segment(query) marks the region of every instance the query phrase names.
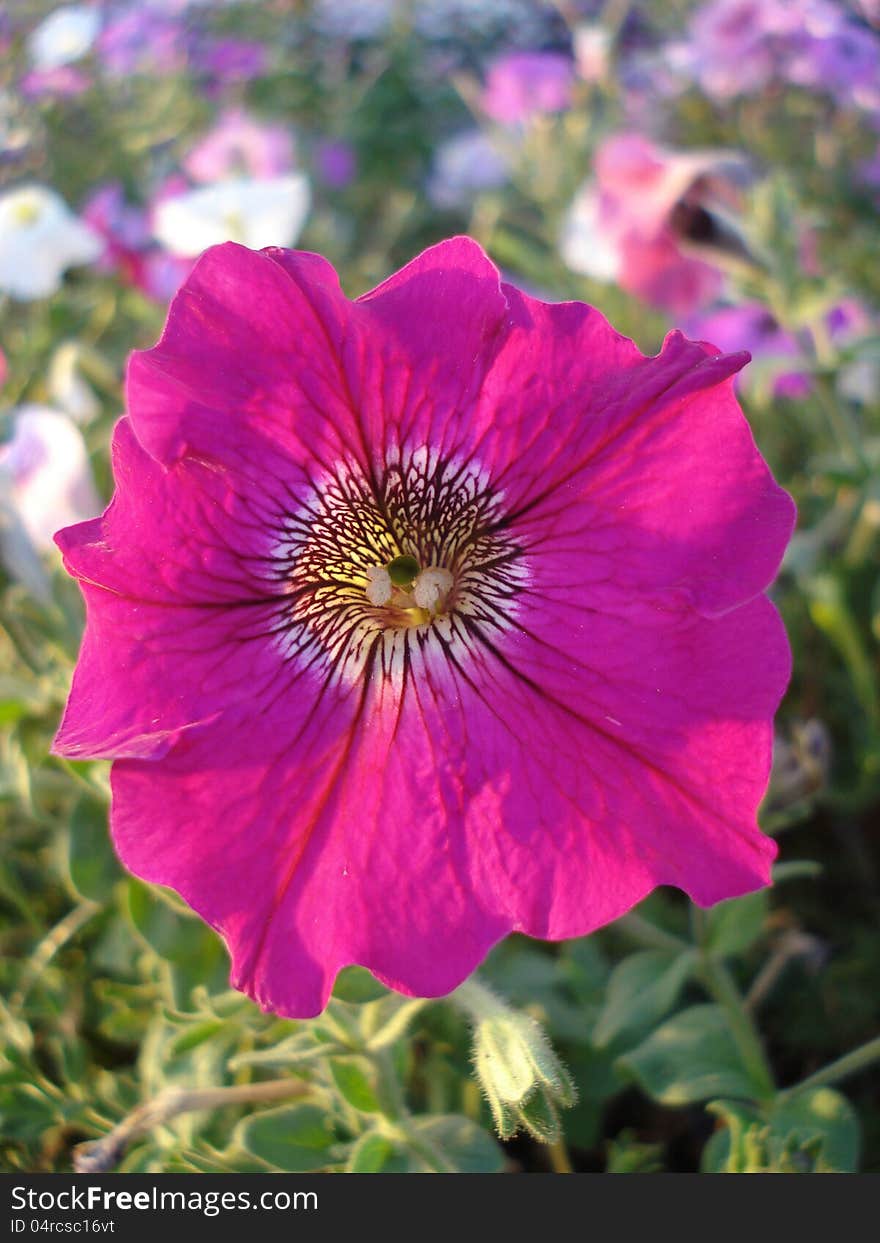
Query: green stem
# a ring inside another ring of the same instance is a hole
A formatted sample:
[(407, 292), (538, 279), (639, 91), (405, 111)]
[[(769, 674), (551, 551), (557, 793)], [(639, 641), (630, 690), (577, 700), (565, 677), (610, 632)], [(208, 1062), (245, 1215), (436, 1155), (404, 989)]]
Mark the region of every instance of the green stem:
[(547, 1147), (551, 1166), (554, 1173), (572, 1174), (574, 1171), (567, 1148), (563, 1140), (559, 1139), (550, 1143)]
[(774, 1078), (757, 1029), (746, 1007), (743, 999), (729, 971), (723, 963), (702, 952), (701, 957), (701, 975), (707, 990), (726, 1015), (732, 1035), (749, 1076), (760, 1098), (770, 1098), (776, 1093)]
[(623, 932), (638, 943), (654, 948), (680, 952), (691, 949), (690, 945), (683, 939), (665, 931), (638, 914), (631, 912), (617, 919), (613, 927)]
[(831, 1063), (787, 1091), (791, 1093), (802, 1091), (835, 1083), (872, 1065), (880, 1060), (880, 1037), (877, 1037)]
[(453, 1173), (455, 1169), (436, 1146), (415, 1132), (400, 1083), (394, 1067), (393, 1060), (389, 1050), (385, 1049), (369, 1055), (378, 1073), (380, 1098), (385, 1108), (385, 1118), (391, 1135), (396, 1137), (424, 1162), (433, 1173)]
[(495, 995), (493, 991), (478, 980), (473, 974), (450, 994), (450, 1000), (458, 1004), (475, 1023), (507, 1014), (510, 1008)]
[(765, 1053), (758, 1029), (732, 976), (724, 963), (712, 955), (708, 948), (708, 923), (706, 913), (692, 904), (691, 909), (691, 929), (700, 957), (700, 974), (706, 989), (726, 1015), (731, 1033), (746, 1069), (759, 1097), (767, 1099), (772, 1098), (776, 1091), (774, 1077)]

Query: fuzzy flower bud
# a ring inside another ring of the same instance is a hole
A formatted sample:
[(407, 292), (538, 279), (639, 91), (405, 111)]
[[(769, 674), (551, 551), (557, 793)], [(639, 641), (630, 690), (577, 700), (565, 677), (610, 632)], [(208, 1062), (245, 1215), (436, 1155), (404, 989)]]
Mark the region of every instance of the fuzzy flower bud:
[(473, 1057), (476, 1073), (488, 1101), (498, 1133), (504, 1140), (524, 1128), (542, 1142), (552, 1142), (559, 1137), (558, 1107), (570, 1107), (577, 1097), (574, 1085), (538, 1023), (529, 1016), (512, 1009), (472, 977), (453, 993), (453, 998), (473, 1022)]

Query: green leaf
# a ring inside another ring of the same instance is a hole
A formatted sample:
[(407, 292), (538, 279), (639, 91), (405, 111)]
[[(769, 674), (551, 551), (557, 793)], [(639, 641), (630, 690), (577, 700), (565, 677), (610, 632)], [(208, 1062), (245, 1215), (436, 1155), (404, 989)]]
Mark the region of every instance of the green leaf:
[(404, 1036), (412, 1020), (428, 1003), (426, 999), (388, 996), (362, 1009), (360, 1013), (364, 1016), (361, 1025), (367, 1048), (374, 1052), (388, 1048)]
[(227, 1024), (220, 1020), (208, 1020), (199, 1023), (187, 1025), (178, 1037), (171, 1043), (171, 1056), (176, 1057), (186, 1053), (227, 1030)]
[(386, 1137), (374, 1132), (368, 1132), (361, 1136), (351, 1150), (346, 1167), (346, 1172), (367, 1174), (380, 1172), (393, 1154), (393, 1147), (391, 1143)]
[(70, 823), (68, 841), (68, 867), (73, 888), (84, 898), (103, 903), (107, 901), (113, 886), (124, 875), (112, 848), (109, 835), (106, 804), (93, 795), (83, 794), (74, 807)]
[(794, 1092), (778, 1098), (769, 1116), (771, 1154), (776, 1155), (780, 1148), (793, 1139), (801, 1150), (816, 1141), (822, 1166), (828, 1171), (855, 1172), (858, 1167), (860, 1151), (860, 1125), (857, 1115), (845, 1097), (828, 1087), (820, 1087), (803, 1093)]
[(374, 1001), (386, 995), (388, 990), (366, 969), (358, 966), (348, 966), (339, 972), (332, 993), (335, 999), (354, 1004), (363, 1004)]
[(705, 948), (712, 954), (719, 957), (728, 957), (741, 953), (750, 947), (762, 934), (768, 910), (768, 896), (766, 890), (760, 890), (743, 897), (721, 902), (705, 914), (706, 935)]
[(662, 1025), (642, 1044), (618, 1060), (617, 1067), (633, 1077), (650, 1096), (666, 1105), (683, 1105), (717, 1096), (752, 1099), (757, 1093), (742, 1063), (723, 1011), (716, 1005), (700, 1005), (685, 1010)]
[(632, 954), (615, 968), (608, 983), (606, 999), (594, 1029), (594, 1043), (601, 1048), (622, 1035), (642, 1036), (671, 1010), (695, 964), (695, 956), (690, 953), (680, 954), (664, 950), (647, 950)]
[(61, 1115), (57, 1104), (44, 1095), (35, 1084), (12, 1084), (0, 1088), (0, 1128), (6, 1141), (35, 1141), (44, 1137), (49, 1128), (61, 1121)]
[(543, 1143), (552, 1143), (560, 1139), (561, 1129), (558, 1115), (551, 1097), (543, 1088), (539, 1088), (527, 1101), (517, 1107), (521, 1124), (534, 1138)]
[(300, 1104), (261, 1112), (242, 1121), (235, 1130), (235, 1142), (246, 1151), (274, 1168), (286, 1172), (309, 1172), (334, 1163), (329, 1150), (336, 1140), (326, 1110), (310, 1104)]
[[(459, 1115), (441, 1115), (413, 1120), (412, 1127), (414, 1135), (442, 1155), (458, 1173), (499, 1173), (504, 1167), (504, 1154), (492, 1137), (467, 1117)], [(418, 1169), (430, 1168), (423, 1159), (414, 1158), (413, 1168)]]
[(380, 1113), (382, 1109), (374, 1083), (375, 1075), (372, 1065), (367, 1058), (355, 1057), (337, 1058), (330, 1059), (330, 1070), (337, 1088), (345, 1100), (356, 1110), (363, 1113)]
[(128, 899), (129, 911), (134, 927), (155, 953), (172, 963), (185, 964), (202, 961), (212, 964), (216, 961), (218, 948), (222, 950), (222, 944), (211, 928), (185, 908), (175, 895), (131, 878), (129, 882)]
[(792, 860), (774, 866), (772, 874), (774, 887), (787, 881), (806, 878), (813, 879), (822, 875), (824, 869), (820, 863), (810, 860)]

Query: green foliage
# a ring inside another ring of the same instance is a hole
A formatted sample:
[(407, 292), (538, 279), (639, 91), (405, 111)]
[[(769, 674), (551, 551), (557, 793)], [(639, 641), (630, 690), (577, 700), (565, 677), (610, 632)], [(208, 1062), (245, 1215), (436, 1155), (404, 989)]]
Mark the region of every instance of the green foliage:
[(751, 1099), (757, 1089), (744, 1066), (723, 1010), (717, 1005), (700, 1005), (688, 1008), (662, 1024), (643, 1043), (619, 1060), (621, 1070), (633, 1076), (647, 1093), (665, 1105), (680, 1106), (722, 1095)]
[(672, 1009), (694, 968), (695, 959), (693, 955), (660, 950), (647, 950), (627, 956), (615, 969), (609, 979), (605, 1002), (594, 1028), (595, 1043), (601, 1047), (621, 1038), (637, 1038), (648, 1031)]
[(705, 1172), (749, 1173), (764, 1172), (789, 1173), (856, 1172), (860, 1147), (860, 1129), (857, 1117), (845, 1098), (830, 1088), (821, 1087), (797, 1093), (781, 1095), (768, 1111), (762, 1113), (741, 1103), (722, 1101), (712, 1102), (707, 1108), (722, 1121), (723, 1128), (715, 1132), (704, 1150), (701, 1166)]
[(261, 1112), (245, 1120), (237, 1127), (232, 1141), (270, 1168), (287, 1172), (309, 1172), (335, 1164), (335, 1138), (330, 1118), (325, 1110), (316, 1105), (302, 1104)]

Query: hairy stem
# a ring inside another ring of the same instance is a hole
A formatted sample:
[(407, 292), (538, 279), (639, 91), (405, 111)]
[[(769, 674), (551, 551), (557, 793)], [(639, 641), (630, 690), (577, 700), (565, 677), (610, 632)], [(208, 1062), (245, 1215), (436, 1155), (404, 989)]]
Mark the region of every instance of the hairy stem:
[(230, 1105), (265, 1103), (302, 1096), (311, 1090), (309, 1085), (299, 1080), (288, 1078), (247, 1084), (199, 1089), (170, 1088), (138, 1107), (107, 1135), (98, 1140), (78, 1145), (73, 1152), (74, 1170), (79, 1173), (105, 1173), (118, 1164), (127, 1149), (134, 1141), (183, 1113), (214, 1109)]

